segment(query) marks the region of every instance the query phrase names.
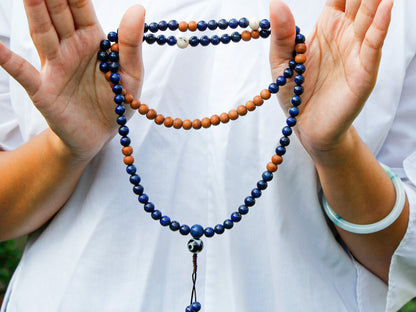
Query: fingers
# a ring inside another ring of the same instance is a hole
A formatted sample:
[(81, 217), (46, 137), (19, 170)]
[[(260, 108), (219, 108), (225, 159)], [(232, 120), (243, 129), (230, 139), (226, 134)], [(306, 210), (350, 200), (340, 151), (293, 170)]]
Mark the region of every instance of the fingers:
[(361, 0), (347, 0), (346, 2), (345, 13), (346, 17), (350, 18), (350, 19), (354, 20), (359, 9), (360, 8)]
[(1, 41), (0, 44), (0, 65), (18, 82), (25, 88), (30, 97), (36, 93), (40, 86), (40, 81), (39, 72), (28, 62), (8, 49)]
[(96, 25), (98, 23), (97, 19), (93, 5), (90, 0), (67, 0), (68, 3), (71, 9), (71, 12), (73, 16), (76, 29), (85, 28)]
[(274, 71), (282, 67), (292, 56), (296, 33), (295, 23), (294, 18), (288, 7), (280, 0), (276, 0), (270, 3), (271, 40), (270, 47), (270, 62), (275, 76), (276, 74)]
[(326, 4), (327, 6), (332, 7), (338, 10), (345, 11), (346, 0), (328, 0)]
[[(144, 27), (144, 23), (145, 11), (143, 7), (139, 5), (135, 5), (128, 10), (123, 17), (119, 29), (119, 43), (121, 66), (122, 73), (126, 74), (132, 77), (136, 80), (141, 80), (143, 75), (142, 54), (141, 49)], [(125, 88), (129, 89), (128, 84)]]
[(68, 5), (67, 0), (46, 0), (47, 6), (48, 12), (49, 10), (50, 17), (57, 33), (60, 39), (64, 39), (72, 36), (75, 32), (75, 27), (73, 17), (69, 6)]
[(373, 21), (377, 11), (377, 9), (381, 1), (382, 0), (362, 0), (354, 22), (354, 30), (357, 37), (360, 41), (363, 40), (366, 33)]

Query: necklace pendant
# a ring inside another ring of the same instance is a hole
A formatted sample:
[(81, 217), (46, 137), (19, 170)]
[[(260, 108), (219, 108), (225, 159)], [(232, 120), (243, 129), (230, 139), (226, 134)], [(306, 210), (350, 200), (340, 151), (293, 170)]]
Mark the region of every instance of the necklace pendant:
[(193, 263), (192, 284), (192, 288), (190, 304), (186, 307), (185, 312), (197, 312), (201, 310), (201, 305), (197, 300), (196, 284), (197, 276), (197, 259), (198, 253), (200, 253), (203, 249), (203, 241), (198, 238), (195, 237), (189, 240), (187, 245), (190, 252), (193, 253)]

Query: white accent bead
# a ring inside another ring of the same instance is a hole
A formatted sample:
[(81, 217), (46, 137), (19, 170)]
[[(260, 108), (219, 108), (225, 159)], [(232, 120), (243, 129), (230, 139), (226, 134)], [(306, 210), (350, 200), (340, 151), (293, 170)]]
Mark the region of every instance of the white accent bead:
[(258, 30), (260, 26), (260, 19), (255, 17), (249, 20), (249, 25), (252, 30)]
[(189, 43), (187, 38), (183, 37), (178, 37), (177, 40), (177, 46), (182, 49), (186, 48), (187, 47)]

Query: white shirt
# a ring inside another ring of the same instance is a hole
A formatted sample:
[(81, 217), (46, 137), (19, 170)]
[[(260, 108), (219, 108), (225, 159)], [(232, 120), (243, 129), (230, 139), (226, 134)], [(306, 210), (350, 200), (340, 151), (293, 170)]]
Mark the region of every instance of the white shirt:
[[(391, 31), (386, 42), (377, 86), (355, 124), (361, 136), (379, 159), (399, 172), (405, 182), (410, 204), (410, 222), (406, 235), (392, 259), (388, 286), (355, 261), (335, 240), (323, 214), (318, 196), (318, 183), (313, 163), (294, 135), (281, 168), (248, 215), (230, 231), (205, 240), (205, 249), (199, 256), (197, 292), (204, 311), (361, 311), (365, 312), (396, 311), (416, 294), (416, 141), (413, 136), (415, 130), (416, 37), (409, 34), (416, 24), (412, 14), (416, 8), (414, 0), (395, 2)], [(50, 222), (31, 236), (23, 257), (8, 289), (1, 312), (40, 311), (112, 311), (183, 311), (189, 303), (191, 289), (192, 257), (185, 246), (189, 239), (160, 226), (145, 213), (133, 194), (122, 161), (119, 140), (117, 136), (98, 154), (85, 171), (72, 197)], [(163, 213), (184, 224), (214, 226), (230, 216), (256, 185), (280, 138), (285, 118), (274, 97), (255, 111), (229, 124), (198, 131), (176, 131), (159, 127), (137, 114), (128, 123), (137, 165), (146, 193)], [(252, 98), (271, 81), (268, 59), (268, 39), (242, 43), (181, 50), (176, 47), (144, 46), (145, 80), (141, 100), (165, 115), (192, 119), (228, 111)], [(268, 1), (181, 0), (163, 2), (146, 0), (141, 2), (147, 9), (147, 22), (174, 19), (187, 21), (258, 16), (268, 18)], [(0, 148), (7, 150), (15, 148), (45, 129), (46, 124), (18, 84), (1, 71), (0, 90)], [(21, 1), (1, 0), (0, 36), (19, 54), (39, 67), (39, 61), (30, 40)], [(298, 24), (306, 34), (310, 32), (322, 8), (324, 0), (288, 0)], [(98, 16), (106, 32), (116, 29), (122, 15), (133, 0), (113, 1), (95, 1)]]

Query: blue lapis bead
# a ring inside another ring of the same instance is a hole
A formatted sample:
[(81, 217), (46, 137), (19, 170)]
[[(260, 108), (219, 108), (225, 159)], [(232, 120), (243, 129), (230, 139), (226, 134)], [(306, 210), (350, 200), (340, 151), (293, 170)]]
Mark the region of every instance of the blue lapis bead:
[(300, 33), (300, 29), (297, 25), (296, 27), (296, 34), (299, 34)]
[(254, 188), (251, 193), (251, 195), (253, 198), (257, 198), (261, 197), (262, 193), (261, 193), (260, 189), (256, 188)]
[(120, 66), (118, 62), (113, 62), (109, 63), (109, 70), (114, 73), (118, 72), (120, 68)]
[(210, 43), (211, 42), (209, 37), (205, 35), (204, 37), (203, 35), (200, 39), (200, 44), (203, 46), (208, 46)]
[(239, 223), (237, 222), (241, 221), (242, 217), (240, 213), (238, 212), (233, 212), (231, 215), (231, 221), (235, 223)]
[(205, 227), (204, 234), (205, 236), (209, 238), (214, 236), (215, 232), (213, 228), (211, 227), (207, 227), (206, 229)]
[(177, 30), (179, 26), (179, 23), (175, 20), (170, 20), (168, 23), (168, 28), (172, 31)]
[(113, 86), (112, 89), (113, 93), (117, 94), (121, 94), (123, 92), (123, 88), (122, 85), (118, 84), (117, 84)]
[[(144, 204), (145, 204), (144, 206), (144, 210), (149, 213), (152, 213), (155, 209), (155, 207), (153, 203), (149, 202), (147, 202), (148, 198)], [(139, 200), (140, 202), (140, 198), (139, 196)]]
[(294, 70), (297, 64), (295, 60), (293, 59), (291, 60), (290, 60), (288, 64), (290, 69), (293, 70)]
[(119, 53), (115, 51), (113, 51), (109, 53), (109, 60), (112, 62), (118, 62), (119, 60)]
[(224, 233), (224, 229), (225, 230), (223, 225), (219, 224), (217, 224), (214, 228), (215, 233), (220, 235)]
[(269, 31), (271, 30), (266, 29), (262, 29), (261, 31), (260, 29), (259, 35), (260, 33), (260, 37), (264, 38), (268, 38), (269, 37), (271, 32)]
[(160, 220), (162, 216), (162, 213), (158, 210), (154, 210), (151, 214), (152, 219), (156, 220)]
[(149, 31), (153, 33), (155, 33), (159, 30), (158, 28), (158, 24), (155, 22), (153, 22), (149, 24)]
[(147, 23), (145, 23), (144, 26), (144, 33), (146, 33), (149, 29), (149, 27)]
[[(125, 116), (119, 116), (117, 119), (117, 124), (120, 125), (125, 125), (127, 122), (127, 118)], [(124, 115), (124, 113), (122, 114)], [(123, 107), (124, 109), (124, 106)]]
[(283, 75), (284, 73), (284, 77), (288, 79), (289, 78), (293, 77), (294, 74), (292, 69), (288, 68), (286, 70), (285, 68)]
[(131, 175), (134, 175), (137, 171), (137, 170), (136, 166), (132, 165), (130, 165), (126, 167), (126, 172)]
[(249, 25), (249, 20), (246, 18), (244, 17), (240, 19), (239, 22), (239, 26), (243, 28), (247, 28)]
[(233, 32), (231, 35), (231, 39), (233, 42), (237, 42), (241, 41), (241, 34), (238, 32)]
[(106, 62), (109, 60), (109, 56), (108, 52), (104, 51), (99, 51), (97, 54), (97, 58), (99, 61)]
[(296, 70), (297, 74), (301, 74), (305, 73), (306, 69), (305, 65), (301, 64), (297, 64), (295, 68), (295, 72)]
[(131, 139), (129, 137), (125, 136), (120, 139), (120, 144), (125, 147), (129, 146), (131, 143)]
[(297, 35), (296, 33), (296, 38), (295, 40), (296, 44), (303, 43), (305, 42), (305, 36), (303, 34), (299, 33)]
[(121, 128), (120, 126), (118, 131), (121, 136), (125, 136), (129, 134), (129, 128), (126, 126), (122, 126)]
[(276, 80), (276, 84), (279, 86), (284, 86), (286, 84), (287, 80), (284, 76), (278, 76)]
[(240, 215), (244, 215), (248, 214), (249, 210), (249, 208), (245, 205), (240, 205), (238, 209), (238, 213), (239, 211)]
[(228, 24), (227, 20), (223, 19), (222, 19), (218, 21), (218, 26), (221, 30), (225, 30), (228, 26)]
[(160, 45), (164, 45), (167, 41), (166, 37), (163, 35), (159, 35), (157, 38), (157, 43)]
[(254, 206), (255, 203), (255, 199), (251, 196), (247, 196), (244, 201), (244, 203), (247, 207), (251, 207)]
[(118, 84), (121, 80), (121, 76), (117, 73), (112, 73), (110, 77), (110, 82), (114, 84)]
[(129, 179), (130, 183), (137, 186), (137, 184), (138, 186), (141, 180), (140, 177), (136, 174), (132, 175)]
[(268, 88), (268, 90), (272, 93), (277, 93), (279, 90), (279, 85), (276, 83), (271, 83)]
[(206, 22), (202, 20), (197, 23), (197, 27), (199, 31), (204, 31), (206, 30), (208, 26)]
[(290, 143), (290, 139), (287, 137), (285, 136), (280, 139), (280, 144), (284, 147), (288, 146)]
[(234, 225), (233, 221), (229, 219), (226, 219), (223, 223), (224, 228), (230, 230), (228, 229), (232, 229)]
[(300, 85), (296, 85), (293, 90), (294, 94), (297, 95), (302, 95), (304, 91), (304, 88)]
[(211, 44), (216, 45), (218, 45), (221, 41), (220, 37), (216, 35), (213, 35), (210, 39)]
[(286, 126), (282, 129), (282, 134), (285, 136), (290, 136), (292, 134), (293, 130), (290, 128), (292, 127)]
[(204, 234), (204, 229), (201, 225), (197, 224), (196, 224), (191, 227), (190, 233), (193, 238), (198, 239)]
[(299, 109), (296, 107), (291, 107), (288, 111), (290, 116), (295, 117), (299, 115)]
[(191, 306), (187, 306), (185, 310), (185, 312), (193, 312), (191, 310)]
[(197, 46), (199, 43), (199, 38), (195, 36), (191, 36), (189, 39), (189, 45), (193, 47)]
[(290, 127), (291, 127), (295, 126), (297, 122), (296, 118), (292, 117), (288, 117), (286, 121), (287, 125)]
[[(138, 199), (140, 203), (145, 204), (147, 204), (149, 200), (149, 198), (147, 194), (143, 194), (141, 195), (140, 195)], [(147, 211), (146, 209), (146, 205), (145, 208), (146, 212)]]
[(296, 75), (294, 78), (294, 82), (298, 85), (302, 85), (303, 84), (305, 80), (303, 75)]
[(269, 171), (265, 171), (264, 173), (263, 171), (262, 178), (263, 180), (267, 182), (271, 181), (273, 178), (273, 173)]
[(262, 21), (261, 19), (259, 26), (260, 24), (260, 28), (265, 29), (269, 29), (270, 27), (270, 23), (267, 19), (263, 19)]
[(114, 97), (114, 102), (117, 104), (122, 104), (124, 101), (124, 96), (120, 94), (116, 94)]
[(149, 34), (144, 37), (146, 42), (149, 44), (152, 44), (156, 42), (157, 41), (157, 37), (156, 36), (152, 34)]
[(106, 62), (102, 62), (100, 65), (100, 71), (104, 73), (106, 73), (110, 71), (109, 65), (110, 64)]
[(190, 227), (187, 225), (182, 225), (180, 228), (180, 234), (184, 235), (184, 236), (189, 234), (190, 232)]
[(160, 224), (165, 227), (170, 225), (171, 221), (169, 217), (167, 216), (162, 216), (160, 219)]
[(180, 223), (176, 221), (172, 221), (169, 226), (170, 230), (174, 231), (178, 231), (180, 228)]
[(121, 116), (125, 114), (126, 110), (124, 106), (122, 105), (117, 105), (115, 109), (115, 112), (116, 114)]
[(230, 19), (228, 23), (230, 28), (234, 29), (238, 27), (239, 25), (239, 21), (237, 19), (233, 18), (234, 19)]
[(201, 304), (198, 302), (193, 302), (190, 307), (191, 307), (191, 311), (193, 312), (197, 312), (201, 310)]
[[(144, 187), (141, 185), (136, 185), (133, 187), (133, 191), (136, 195), (140, 195), (139, 196), (143, 194), (144, 190)], [(139, 179), (140, 180), (140, 176)], [(138, 182), (140, 183), (140, 181)]]
[(172, 36), (169, 36), (167, 39), (167, 44), (171, 46), (173, 46), (177, 44), (177, 40), (176, 37)]
[(163, 31), (167, 30), (168, 26), (167, 22), (163, 20), (159, 22), (158, 25), (158, 29), (162, 31)]
[(222, 43), (227, 44), (231, 41), (231, 39), (229, 35), (227, 34), (223, 34), (220, 39)]
[(210, 30), (214, 30), (218, 27), (218, 23), (214, 20), (209, 20), (211, 21), (208, 21), (207, 25)]
[(117, 42), (118, 40), (118, 36), (117, 32), (112, 31), (112, 32), (109, 33), (107, 37), (109, 41), (113, 42)]
[(267, 183), (266, 181), (262, 180), (261, 180), (257, 182), (257, 187), (259, 190), (263, 190), (267, 189), (268, 184)]
[(296, 107), (300, 105), (302, 102), (301, 97), (297, 95), (296, 95), (292, 97), (291, 100), (291, 104)]
[(101, 41), (100, 45), (100, 49), (103, 51), (106, 51), (110, 49), (111, 47), (111, 42), (108, 40), (105, 40)]
[(286, 149), (285, 147), (280, 145), (280, 146), (277, 147), (275, 151), (277, 155), (282, 156), (286, 153)]

